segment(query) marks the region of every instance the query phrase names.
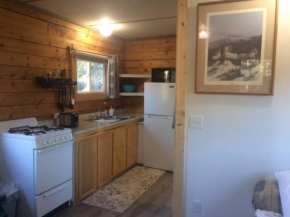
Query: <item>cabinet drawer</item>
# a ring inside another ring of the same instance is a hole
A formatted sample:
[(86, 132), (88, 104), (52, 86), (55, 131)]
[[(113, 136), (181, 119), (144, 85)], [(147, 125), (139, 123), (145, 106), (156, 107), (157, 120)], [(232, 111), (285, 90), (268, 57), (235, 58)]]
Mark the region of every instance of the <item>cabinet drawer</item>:
[(38, 216), (42, 216), (46, 214), (64, 203), (72, 199), (72, 180), (69, 181), (64, 183), (40, 195), (35, 197), (36, 211), (36, 215)]

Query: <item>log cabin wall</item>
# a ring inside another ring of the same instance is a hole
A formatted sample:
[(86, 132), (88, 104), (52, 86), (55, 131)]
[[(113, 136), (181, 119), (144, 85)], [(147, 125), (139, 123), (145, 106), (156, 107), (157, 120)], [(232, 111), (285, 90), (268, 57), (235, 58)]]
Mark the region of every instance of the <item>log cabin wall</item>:
[[(24, 118), (29, 117), (35, 117), (39, 120), (52, 118), (54, 113), (59, 112), (56, 104), (58, 100), (58, 96), (57, 92), (48, 91), (35, 84), (35, 77), (46, 75), (56, 69), (66, 69), (70, 77), (71, 75), (71, 64), (68, 46), (72, 46), (77, 49), (83, 50), (100, 54), (119, 54), (121, 59), (120, 70), (124, 68), (124, 42), (121, 38), (113, 37), (105, 38), (100, 36), (98, 32), (61, 20), (3, 0), (0, 0), (0, 121)], [(73, 111), (83, 113), (97, 111), (98, 106), (105, 108), (112, 106), (116, 108), (123, 107), (123, 99), (109, 100), (96, 100), (77, 102)]]
[[(167, 37), (167, 38), (127, 41), (125, 45), (125, 66), (124, 73), (129, 74), (151, 74), (153, 68), (175, 68), (176, 64), (176, 37)], [(124, 97), (125, 101), (125, 108), (130, 111), (135, 112), (139, 112), (143, 113), (144, 109), (144, 97)], [(121, 84), (132, 84), (136, 85), (136, 92), (144, 92), (144, 82), (150, 82), (151, 79), (122, 78)]]

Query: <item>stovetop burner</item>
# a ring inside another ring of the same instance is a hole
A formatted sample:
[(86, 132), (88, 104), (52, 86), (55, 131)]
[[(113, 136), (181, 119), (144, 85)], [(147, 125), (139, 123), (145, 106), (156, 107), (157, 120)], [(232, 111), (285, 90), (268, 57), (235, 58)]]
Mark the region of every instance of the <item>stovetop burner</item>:
[(31, 135), (29, 136), (38, 135), (46, 134), (48, 132), (60, 131), (64, 129), (63, 127), (51, 126), (53, 127), (43, 126), (30, 126), (26, 125), (28, 126), (23, 126), (9, 129), (9, 133), (14, 134)]

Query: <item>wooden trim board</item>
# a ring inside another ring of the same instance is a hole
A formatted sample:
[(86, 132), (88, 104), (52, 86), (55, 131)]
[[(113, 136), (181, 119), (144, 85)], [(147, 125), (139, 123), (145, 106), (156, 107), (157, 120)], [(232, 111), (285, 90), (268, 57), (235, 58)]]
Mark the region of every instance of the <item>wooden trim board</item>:
[(177, 44), (176, 81), (176, 111), (175, 134), (175, 157), (173, 181), (173, 217), (184, 217), (184, 157), (185, 135), (185, 124), (186, 98), (187, 84), (186, 80), (187, 76), (187, 60), (188, 22), (188, 0), (178, 0), (178, 10), (177, 33)]

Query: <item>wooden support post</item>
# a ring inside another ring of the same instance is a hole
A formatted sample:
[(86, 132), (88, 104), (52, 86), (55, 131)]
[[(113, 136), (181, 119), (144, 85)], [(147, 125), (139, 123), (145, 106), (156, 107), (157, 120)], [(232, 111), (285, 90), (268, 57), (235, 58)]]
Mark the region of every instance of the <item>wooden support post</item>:
[(176, 79), (176, 108), (175, 141), (175, 159), (173, 189), (173, 217), (184, 217), (184, 157), (185, 135), (185, 120), (186, 100), (187, 84), (186, 80), (187, 76), (187, 54), (188, 26), (188, 0), (178, 0), (178, 11), (177, 34), (177, 57), (176, 70), (177, 74)]

